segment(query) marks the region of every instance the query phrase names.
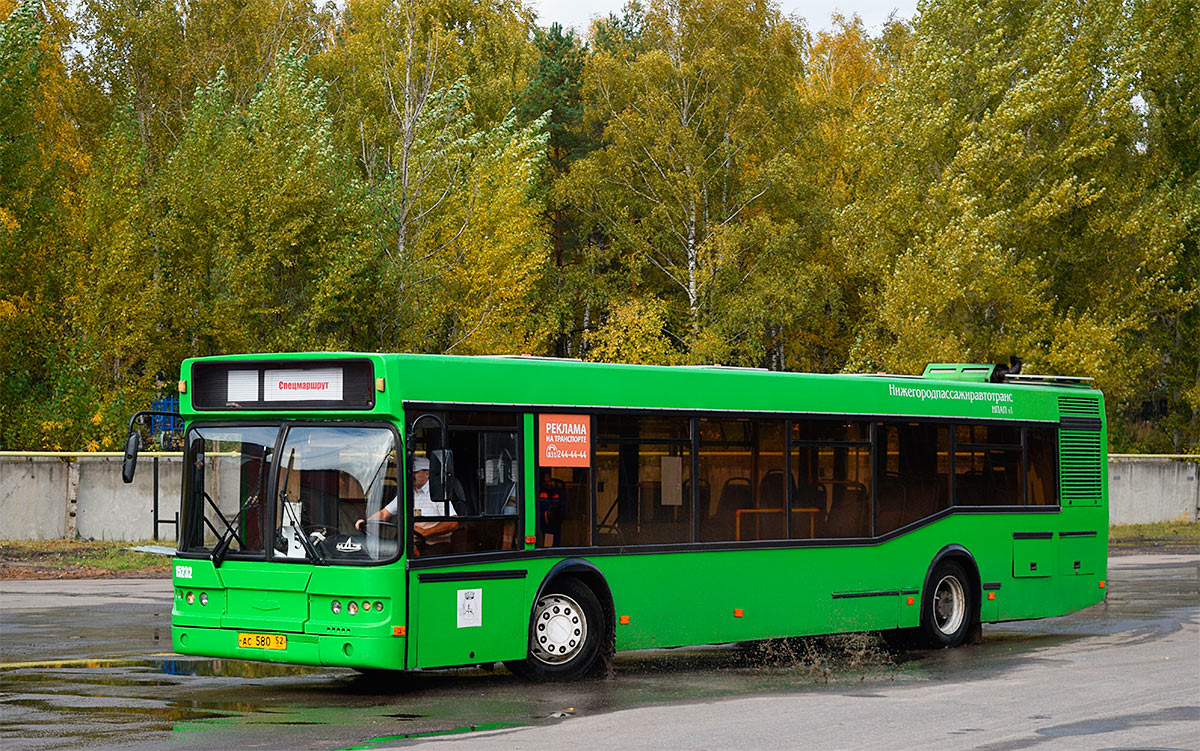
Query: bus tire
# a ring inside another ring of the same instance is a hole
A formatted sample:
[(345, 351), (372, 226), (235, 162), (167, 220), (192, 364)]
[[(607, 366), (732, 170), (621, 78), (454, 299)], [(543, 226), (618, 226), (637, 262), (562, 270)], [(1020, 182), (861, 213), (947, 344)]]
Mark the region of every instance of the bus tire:
[(603, 651), (602, 646), (608, 630), (600, 602), (590, 588), (573, 577), (561, 577), (549, 585), (534, 606), (530, 622), (529, 650), (526, 659), (505, 663), (510, 670), (528, 680), (540, 682), (574, 680), (592, 673), (601, 667)]
[(974, 601), (973, 590), (970, 578), (961, 564), (953, 560), (943, 560), (937, 564), (929, 581), (929, 585), (923, 595), (919, 630), (923, 646), (934, 649), (957, 647), (964, 643), (978, 617), (977, 605)]

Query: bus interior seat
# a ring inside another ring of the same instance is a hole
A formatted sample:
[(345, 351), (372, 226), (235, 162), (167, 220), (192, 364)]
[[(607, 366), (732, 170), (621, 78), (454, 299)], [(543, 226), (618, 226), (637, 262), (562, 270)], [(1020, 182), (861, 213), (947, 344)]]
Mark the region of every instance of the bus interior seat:
[(831, 510), (818, 526), (819, 536), (827, 538), (848, 538), (870, 536), (869, 515), (869, 496), (864, 485), (855, 481), (836, 488)]
[(736, 515), (737, 511), (753, 507), (753, 487), (749, 479), (744, 477), (734, 477), (726, 481), (720, 495), (714, 519), (719, 520), (719, 524), (732, 530), (736, 522)]
[(891, 531), (905, 525), (911, 520), (909, 516), (905, 484), (896, 477), (889, 476), (879, 480), (878, 491), (879, 506), (878, 515), (878, 521), (881, 532)]
[[(759, 508), (773, 508), (784, 509), (787, 496), (787, 483), (784, 471), (779, 469), (773, 469), (764, 474), (759, 486)], [(796, 487), (792, 485), (793, 498), (796, 494)]]

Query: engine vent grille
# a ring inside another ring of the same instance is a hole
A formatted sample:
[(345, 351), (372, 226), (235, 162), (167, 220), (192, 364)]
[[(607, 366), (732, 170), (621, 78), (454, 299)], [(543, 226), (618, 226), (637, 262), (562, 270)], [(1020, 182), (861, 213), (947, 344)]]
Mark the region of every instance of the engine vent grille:
[(1060, 483), (1060, 496), (1062, 505), (1094, 505), (1100, 503), (1102, 495), (1101, 432), (1092, 430), (1059, 430)]
[(1058, 398), (1060, 415), (1067, 416), (1100, 417), (1099, 399), (1088, 397), (1071, 397), (1063, 396)]

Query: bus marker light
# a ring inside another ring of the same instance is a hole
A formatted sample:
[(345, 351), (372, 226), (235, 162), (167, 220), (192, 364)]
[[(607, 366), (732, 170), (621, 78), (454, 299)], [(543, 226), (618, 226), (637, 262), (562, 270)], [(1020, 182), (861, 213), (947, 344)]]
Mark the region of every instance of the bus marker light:
[(1106, 587), (1106, 583), (1104, 580), (1100, 580), (1099, 583), (1099, 588), (1103, 589)]
[(995, 600), (995, 592), (988, 592), (987, 600)]
[(630, 622), (630, 616), (626, 615), (621, 615), (618, 622), (622, 625), (628, 625)]
[(385, 379), (382, 377), (378, 377), (376, 381), (375, 387), (377, 392), (385, 392)]
[(183, 394), (187, 394), (187, 380), (180, 380), (178, 383), (178, 389), (179, 393)]
[(394, 626), (392, 630), (393, 636), (402, 637), (406, 635), (406, 626)]
[(735, 608), (734, 611), (734, 617), (738, 618), (742, 618), (743, 616), (743, 609), (739, 608)]
[(525, 537), (525, 543), (531, 545), (536, 543), (537, 537), (532, 535)]
[(915, 598), (911, 596), (909, 596), (908, 598), (907, 596), (906, 604), (911, 606), (915, 604)]

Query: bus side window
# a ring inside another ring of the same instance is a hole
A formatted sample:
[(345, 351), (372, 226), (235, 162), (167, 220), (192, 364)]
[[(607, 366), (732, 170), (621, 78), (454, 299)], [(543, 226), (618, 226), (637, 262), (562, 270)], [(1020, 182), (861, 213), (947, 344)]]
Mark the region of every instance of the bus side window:
[(793, 539), (822, 538), (852, 538), (869, 537), (872, 533), (871, 489), (872, 485), (870, 429), (869, 423), (856, 421), (821, 419), (803, 419), (792, 422), (792, 476), (795, 483), (791, 513), (791, 535)]
[(597, 496), (597, 544), (602, 545), (630, 545), (692, 542), (691, 445), (691, 419), (682, 416), (620, 413), (597, 416), (595, 456)]
[(590, 472), (589, 468), (539, 467), (536, 506), (537, 547), (582, 547), (590, 544)]
[(881, 535), (922, 519), (949, 507), (950, 430), (948, 426), (929, 423), (878, 423), (877, 428), (877, 442), (876, 468), (878, 509), (875, 534)]
[(705, 542), (786, 539), (786, 501), (788, 494), (784, 457), (784, 424), (781, 420), (719, 419), (699, 418), (699, 454), (698, 513), (700, 517), (700, 540)]
[[(447, 436), (445, 447), (440, 446), (440, 432), (423, 430), (413, 442), (416, 456), (421, 457), (436, 449), (448, 449), (453, 457), (454, 473), (450, 480), (448, 508), (439, 518), (454, 525), (450, 534), (440, 533), (438, 546), (428, 546), (421, 556), (522, 549), (524, 537), (520, 524), (522, 506), (521, 437), (517, 414), (511, 412), (467, 411), (446, 412)], [(419, 525), (427, 523), (413, 519)]]
[(1037, 428), (1031, 427), (1026, 429), (1026, 439), (1028, 462), (1026, 503), (1032, 505), (1058, 505), (1058, 481), (1057, 437), (1055, 428)]
[(1007, 425), (977, 425), (956, 425), (955, 432), (954, 469), (955, 473), (954, 505), (981, 506), (1014, 506), (1023, 503), (1024, 491), (1022, 473), (1022, 448), (1019, 428)]

